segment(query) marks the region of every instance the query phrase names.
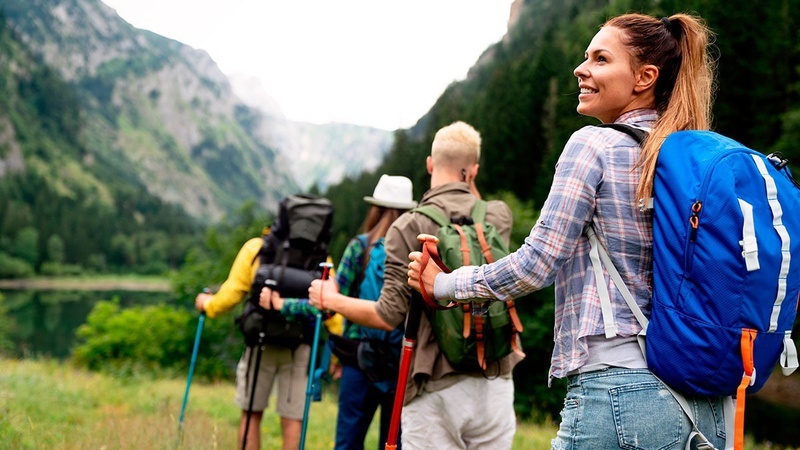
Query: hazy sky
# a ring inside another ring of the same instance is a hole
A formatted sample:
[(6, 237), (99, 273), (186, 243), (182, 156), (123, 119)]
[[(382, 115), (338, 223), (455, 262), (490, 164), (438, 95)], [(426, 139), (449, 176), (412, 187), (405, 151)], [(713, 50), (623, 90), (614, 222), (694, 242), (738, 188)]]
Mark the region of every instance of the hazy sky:
[(464, 78), (468, 70), (487, 47), (500, 40), (505, 32), (512, 0), (102, 0), (131, 24), (207, 51), (224, 73), (250, 75), (259, 78), (265, 91), (275, 99), (288, 119), (318, 123), (334, 121), (373, 126), (390, 130), (410, 127), (426, 112), (450, 83)]

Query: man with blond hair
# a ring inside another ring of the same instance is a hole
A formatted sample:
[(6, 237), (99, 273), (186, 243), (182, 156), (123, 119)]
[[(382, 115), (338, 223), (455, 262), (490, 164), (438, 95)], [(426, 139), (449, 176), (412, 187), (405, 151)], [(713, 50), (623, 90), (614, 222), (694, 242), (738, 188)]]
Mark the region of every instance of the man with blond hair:
[[(506, 450), (511, 448), (515, 427), (512, 369), (518, 360), (513, 354), (488, 368), (487, 374), (480, 371), (467, 373), (454, 369), (440, 350), (427, 316), (422, 314), (401, 421), (403, 447), (414, 450), (452, 448), (491, 450)], [(314, 306), (321, 307), (320, 294), (323, 289), (324, 308), (340, 313), (346, 318), (361, 325), (390, 330), (403, 323), (408, 312), (412, 291), (408, 284), (408, 253), (421, 247), (416, 236), (421, 233), (436, 235), (439, 227), (434, 221), (423, 214), (412, 210), (400, 216), (388, 230), (385, 243), (386, 256), (384, 284), (378, 302), (349, 298), (338, 293), (333, 283), (312, 282), (309, 299)], [(425, 165), (431, 177), (430, 188), (423, 196), (420, 205), (435, 205), (448, 217), (468, 216), (479, 196), (474, 181), (478, 173), (481, 142), (480, 134), (471, 125), (459, 121), (440, 129), (436, 134)], [(488, 201), (485, 221), (495, 226), (500, 235), (508, 242), (512, 224), (512, 216), (509, 207), (501, 201)]]

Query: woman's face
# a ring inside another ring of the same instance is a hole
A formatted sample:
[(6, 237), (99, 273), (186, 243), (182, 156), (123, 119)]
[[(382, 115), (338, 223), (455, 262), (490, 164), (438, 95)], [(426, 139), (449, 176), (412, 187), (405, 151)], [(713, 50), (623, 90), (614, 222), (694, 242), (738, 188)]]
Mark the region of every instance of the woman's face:
[(580, 91), (577, 112), (583, 115), (594, 117), (605, 123), (612, 122), (623, 113), (630, 110), (644, 107), (634, 90), (637, 78), (633, 66), (633, 58), (621, 40), (622, 31), (616, 27), (605, 26), (599, 30), (590, 43), (585, 54), (585, 60), (574, 71), (574, 75), (578, 78)]

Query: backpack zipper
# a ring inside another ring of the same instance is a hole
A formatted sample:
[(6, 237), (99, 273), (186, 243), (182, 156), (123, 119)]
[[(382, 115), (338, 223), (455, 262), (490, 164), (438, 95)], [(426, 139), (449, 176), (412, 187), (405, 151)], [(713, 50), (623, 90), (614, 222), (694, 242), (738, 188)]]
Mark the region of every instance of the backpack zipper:
[(717, 155), (707, 163), (708, 170), (706, 170), (698, 195), (692, 205), (689, 220), (689, 231), (685, 249), (684, 272), (687, 273), (691, 270), (691, 264), (695, 247), (700, 224), (700, 214), (703, 202), (706, 196), (712, 175), (721, 160), (727, 157), (741, 153), (746, 155), (755, 154), (764, 156), (757, 152), (743, 147), (727, 150)]

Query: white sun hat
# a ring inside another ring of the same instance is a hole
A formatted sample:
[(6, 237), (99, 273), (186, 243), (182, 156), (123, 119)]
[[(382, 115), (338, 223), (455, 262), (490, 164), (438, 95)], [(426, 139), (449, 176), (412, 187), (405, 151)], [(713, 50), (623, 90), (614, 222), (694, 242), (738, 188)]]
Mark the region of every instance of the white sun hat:
[(397, 209), (410, 209), (417, 206), (417, 202), (413, 201), (413, 192), (412, 183), (410, 179), (404, 176), (392, 176), (384, 174), (379, 180), (375, 188), (372, 196), (365, 196), (363, 200), (373, 205)]

